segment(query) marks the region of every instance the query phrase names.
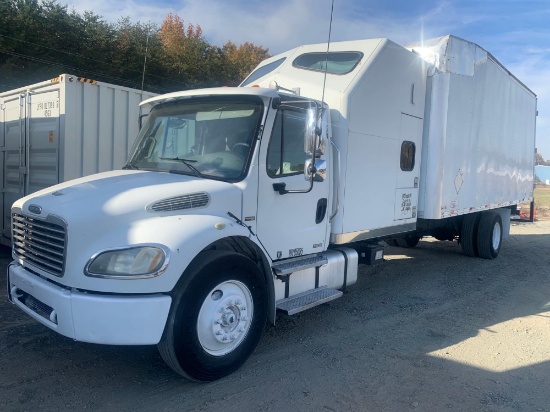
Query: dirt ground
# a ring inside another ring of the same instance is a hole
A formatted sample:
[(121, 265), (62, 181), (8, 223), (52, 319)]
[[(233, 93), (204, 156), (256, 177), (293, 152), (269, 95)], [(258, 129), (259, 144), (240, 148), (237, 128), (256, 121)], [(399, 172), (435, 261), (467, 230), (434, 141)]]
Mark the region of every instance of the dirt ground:
[[(189, 382), (174, 374), (163, 362), (154, 347), (116, 347), (78, 343), (58, 335), (29, 318), (4, 299), (0, 302), (0, 411), (73, 411), (77, 410), (136, 411), (401, 411), (550, 411), (550, 220), (533, 223), (513, 223), (511, 237), (504, 242), (500, 256), (493, 261), (465, 257), (455, 242), (421, 241), (416, 250), (386, 247), (386, 262), (376, 267), (361, 267), (358, 281), (342, 298), (292, 317), (279, 317), (277, 325), (267, 327), (259, 347), (242, 369), (222, 380), (206, 384)], [(3, 249), (0, 264), (0, 294), (5, 297), (5, 267), (9, 260), (9, 252)]]

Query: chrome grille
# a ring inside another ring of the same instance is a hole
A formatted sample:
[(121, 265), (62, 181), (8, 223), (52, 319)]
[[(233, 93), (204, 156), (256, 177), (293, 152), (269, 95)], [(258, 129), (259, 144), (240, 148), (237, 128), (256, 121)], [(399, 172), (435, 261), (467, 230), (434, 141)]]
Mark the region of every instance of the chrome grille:
[(204, 192), (197, 193), (179, 196), (165, 199), (155, 202), (151, 204), (147, 207), (148, 210), (159, 211), (171, 211), (189, 209), (195, 208), (204, 207), (208, 204), (210, 199), (208, 194)]
[(17, 213), (13, 213), (12, 218), (13, 252), (23, 265), (30, 264), (40, 269), (59, 277), (63, 276), (65, 255), (66, 231), (64, 225), (52, 222), (55, 219), (40, 220)]

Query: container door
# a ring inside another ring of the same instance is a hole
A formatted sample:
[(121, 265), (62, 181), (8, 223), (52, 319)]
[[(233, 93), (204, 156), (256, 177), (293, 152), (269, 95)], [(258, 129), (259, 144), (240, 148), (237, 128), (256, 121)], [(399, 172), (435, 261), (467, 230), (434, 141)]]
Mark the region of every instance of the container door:
[(30, 113), (28, 117), (28, 127), (27, 140), (28, 154), (25, 164), (28, 165), (25, 186), (25, 195), (30, 194), (53, 185), (59, 183), (59, 136), (60, 132), (59, 99), (59, 89), (37, 93), (37, 91), (31, 95), (30, 103), (26, 110)]
[(402, 113), (401, 115), (400, 136), (400, 147), (398, 171), (397, 175), (394, 220), (411, 220), (416, 221), (417, 215), (420, 166), (421, 140), (423, 122), (421, 118)]
[(2, 113), (2, 133), (1, 137), (2, 151), (1, 161), (3, 174), (2, 185), (2, 239), (11, 239), (11, 207), (14, 202), (24, 196), (55, 184), (59, 182), (59, 164), (58, 160), (60, 121), (59, 116), (59, 90), (16, 96), (8, 98), (4, 101)]
[(274, 184), (284, 184), (286, 189), (306, 191), (311, 185), (304, 175), (304, 162), (310, 157), (304, 151), (304, 142), (306, 119), (306, 112), (278, 109), (271, 136), (264, 135), (261, 146), (259, 168), (259, 179), (257, 223), (257, 232), (258, 238), (273, 260), (300, 256), (322, 251), (326, 248), (329, 214), (328, 204), (329, 188), (329, 179), (322, 181), (315, 181), (312, 190), (307, 193), (291, 193), (281, 194), (274, 189)]
[(17, 96), (11, 96), (4, 101), (2, 112), (2, 154), (1, 159), (3, 176), (2, 177), (2, 239), (11, 238), (11, 206), (18, 199), (24, 196), (24, 170), (23, 166), (24, 156), (26, 116), (25, 110), (26, 108), (24, 96), (15, 95)]

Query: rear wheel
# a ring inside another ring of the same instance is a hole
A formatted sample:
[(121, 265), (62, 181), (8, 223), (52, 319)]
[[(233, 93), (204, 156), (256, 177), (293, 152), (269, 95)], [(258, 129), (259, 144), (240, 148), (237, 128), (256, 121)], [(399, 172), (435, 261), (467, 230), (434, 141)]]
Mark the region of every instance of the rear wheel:
[(397, 245), (404, 248), (413, 248), (417, 246), (420, 240), (420, 237), (410, 237), (408, 238), (401, 238), (397, 239)]
[(184, 282), (176, 288), (172, 306), (163, 336), (158, 346), (161, 356), (172, 369), (181, 375), (193, 380), (206, 381), (216, 380), (233, 372), (243, 365), (258, 344), (265, 325), (267, 311), (265, 285), (262, 274), (251, 260), (241, 255), (224, 251), (205, 252), (196, 267), (185, 273)]
[(469, 214), (464, 217), (462, 224), (460, 236), (460, 241), (463, 253), (468, 256), (475, 257), (479, 256), (477, 242), (479, 214), (475, 213), (476, 214)]
[(479, 256), (485, 259), (493, 259), (497, 257), (501, 248), (502, 238), (502, 220), (499, 214), (495, 212), (484, 212), (481, 217), (478, 225), (477, 242), (477, 247), (479, 254)]

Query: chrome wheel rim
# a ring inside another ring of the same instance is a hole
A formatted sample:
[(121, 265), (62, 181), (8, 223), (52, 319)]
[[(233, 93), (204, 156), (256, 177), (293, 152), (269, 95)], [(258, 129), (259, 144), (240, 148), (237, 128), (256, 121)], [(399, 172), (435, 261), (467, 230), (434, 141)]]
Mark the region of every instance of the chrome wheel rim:
[(492, 239), (492, 245), (494, 251), (498, 250), (500, 245), (501, 239), (501, 227), (500, 225), (497, 221), (493, 228)]
[(200, 309), (197, 321), (197, 327), (198, 339), (204, 351), (214, 356), (223, 356), (232, 351), (240, 345), (250, 330), (253, 314), (253, 302), (251, 292), (245, 284), (239, 281), (231, 280), (219, 284), (208, 293)]

